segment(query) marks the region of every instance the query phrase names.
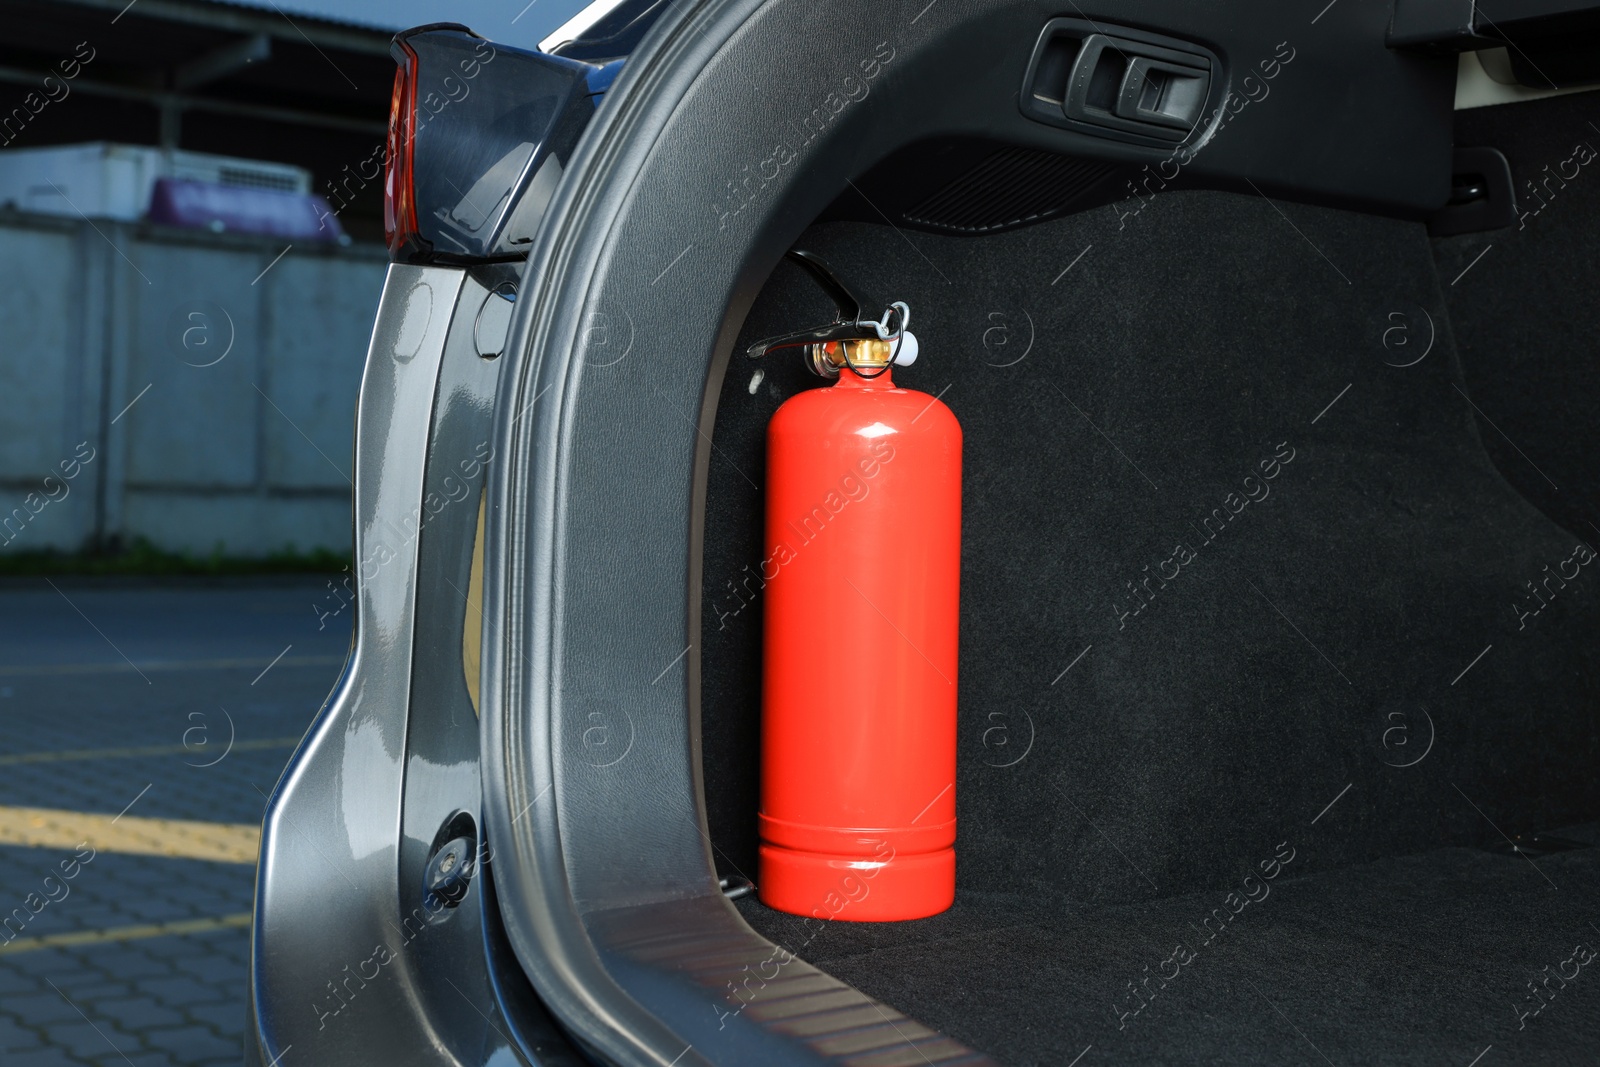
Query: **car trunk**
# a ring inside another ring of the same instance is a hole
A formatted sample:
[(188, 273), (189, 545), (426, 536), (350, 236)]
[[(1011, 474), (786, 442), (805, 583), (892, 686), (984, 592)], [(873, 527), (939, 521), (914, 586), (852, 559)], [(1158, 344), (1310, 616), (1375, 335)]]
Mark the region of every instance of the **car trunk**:
[[(1456, 143), (1504, 150), (1522, 194), (1520, 227), (1434, 239), (1423, 224), (1241, 192), (1154, 189), (1119, 204), (983, 237), (943, 236), (851, 221), (815, 225), (799, 241), (877, 301), (907, 300), (923, 354), (896, 382), (943, 398), (965, 431), (957, 794), (958, 901), (946, 914), (902, 924), (807, 924), (746, 897), (739, 909), (755, 930), (839, 978), (1005, 1063), (1472, 1062), (1489, 1047), (1527, 1062), (1589, 1062), (1600, 1033), (1600, 986), (1575, 946), (1600, 947), (1600, 792), (1596, 703), (1596, 488), (1595, 247), (1600, 238), (1600, 180), (1572, 163), (1576, 144), (1600, 145), (1588, 94), (1459, 113)], [(700, 739), (707, 815), (720, 874), (755, 877), (762, 619), (759, 578), (765, 424), (785, 398), (818, 384), (796, 358), (732, 364), (721, 383), (706, 499)], [(828, 317), (831, 309), (803, 273), (786, 262), (769, 278), (734, 347)], [(817, 661), (869, 653), (833, 643)]]

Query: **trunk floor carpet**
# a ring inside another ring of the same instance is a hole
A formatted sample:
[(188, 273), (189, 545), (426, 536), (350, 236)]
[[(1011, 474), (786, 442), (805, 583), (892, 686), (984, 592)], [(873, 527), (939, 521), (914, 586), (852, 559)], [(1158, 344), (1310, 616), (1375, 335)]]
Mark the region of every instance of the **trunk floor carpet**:
[[(810, 963), (1008, 1065), (1203, 1064), (1453, 1064), (1594, 1064), (1600, 1056), (1600, 966), (1582, 962), (1600, 948), (1600, 847), (1529, 857), (1454, 847), (1343, 869), (1296, 875), (1316, 842), (1307, 840), (1268, 882), (1258, 876), (1242, 884), (1230, 908), (1227, 891), (1209, 891), (1132, 904), (1045, 904), (1024, 894), (963, 890), (951, 911), (929, 919), (898, 924), (808, 923), (745, 898), (739, 910), (757, 931)], [(1600, 841), (1600, 824), (1561, 830), (1560, 836), (1592, 845)]]

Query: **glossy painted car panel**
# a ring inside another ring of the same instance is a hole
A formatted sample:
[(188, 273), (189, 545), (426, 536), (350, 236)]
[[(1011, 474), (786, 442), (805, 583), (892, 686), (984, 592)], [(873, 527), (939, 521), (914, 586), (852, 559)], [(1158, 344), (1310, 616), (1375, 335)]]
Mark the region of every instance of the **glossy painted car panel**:
[[(470, 1065), (523, 1063), (498, 1012), (482, 943), (481, 878), (454, 909), (430, 909), (422, 903), (422, 873), (436, 832), (452, 813), (477, 808), (477, 725), (461, 669), (461, 637), (465, 600), (450, 587), (461, 582), (460, 561), (470, 562), (487, 449), (485, 439), (498, 365), (476, 355), (472, 326), (489, 291), (457, 269), (397, 265), (390, 268), (367, 361), (358, 415), (355, 494), (358, 597), (354, 647), (341, 680), (272, 796), (263, 831), (253, 938), (251, 1014), (247, 1053), (254, 1062), (363, 1062)], [(572, 1062), (554, 1042), (549, 1063)], [(538, 1034), (541, 1020), (533, 1005), (531, 1026)]]

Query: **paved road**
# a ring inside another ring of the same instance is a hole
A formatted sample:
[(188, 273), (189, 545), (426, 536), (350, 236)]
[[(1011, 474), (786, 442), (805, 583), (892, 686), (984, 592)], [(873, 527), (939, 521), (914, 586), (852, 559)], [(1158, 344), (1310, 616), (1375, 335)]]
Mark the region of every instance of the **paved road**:
[(240, 1063), (256, 841), (265, 797), (338, 676), (349, 643), (351, 612), (323, 578), (287, 578), (269, 582), (146, 585), (66, 579), (13, 580), (0, 586), (0, 1063), (7, 1067), (77, 1064), (196, 1067)]

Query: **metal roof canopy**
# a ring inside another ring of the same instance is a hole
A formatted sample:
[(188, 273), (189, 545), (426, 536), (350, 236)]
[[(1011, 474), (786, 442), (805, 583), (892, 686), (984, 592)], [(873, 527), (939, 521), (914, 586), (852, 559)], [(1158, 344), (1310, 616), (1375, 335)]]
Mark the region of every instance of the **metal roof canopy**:
[(388, 31), (262, 8), (191, 0), (0, 0), (5, 32), (0, 42), (0, 81), (38, 89), (86, 41), (95, 55), (70, 82), (71, 92), (149, 104), (160, 111), (161, 144), (177, 145), (179, 114), (192, 111), (382, 135), (394, 71)]
[(164, 147), (297, 164), (313, 172), (313, 188), (326, 196), (350, 235), (361, 241), (383, 239), (381, 159), (394, 74), (389, 31), (260, 7), (195, 0), (0, 0), (0, 153), (8, 148), (104, 141)]

